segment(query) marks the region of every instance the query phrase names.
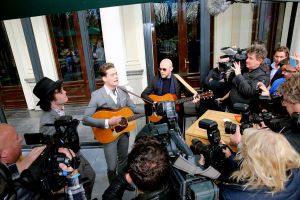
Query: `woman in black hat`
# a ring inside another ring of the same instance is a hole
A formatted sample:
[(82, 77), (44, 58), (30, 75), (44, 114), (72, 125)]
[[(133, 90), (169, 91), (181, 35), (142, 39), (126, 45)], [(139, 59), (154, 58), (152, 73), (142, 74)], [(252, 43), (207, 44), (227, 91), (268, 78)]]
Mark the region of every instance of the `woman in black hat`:
[[(68, 97), (65, 91), (62, 86), (63, 80), (54, 81), (46, 77), (44, 77), (37, 83), (33, 90), (33, 92), (40, 100), (37, 105), (44, 111), (40, 119), (40, 132), (47, 135), (52, 135), (56, 133), (55, 126), (47, 126), (47, 124), (54, 124), (55, 120), (65, 115), (64, 108), (64, 104), (68, 101)], [(82, 154), (81, 154), (79, 150), (76, 154), (80, 159), (80, 164), (78, 170), (81, 175), (81, 180), (88, 180), (84, 185), (84, 187), (87, 199), (91, 199), (92, 191), (95, 179), (95, 172), (90, 164)]]

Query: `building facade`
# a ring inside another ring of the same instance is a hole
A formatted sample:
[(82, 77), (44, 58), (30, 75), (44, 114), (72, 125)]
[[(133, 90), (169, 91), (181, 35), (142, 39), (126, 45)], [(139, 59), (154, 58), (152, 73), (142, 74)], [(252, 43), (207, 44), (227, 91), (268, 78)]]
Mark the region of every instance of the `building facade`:
[[(234, 4), (224, 11), (216, 16), (212, 16), (207, 12), (206, 1), (169, 1), (165, 3), (152, 3), (92, 9), (89, 10), (52, 15), (2, 21), (0, 31), (2, 36), (0, 60), (1, 79), (0, 103), (6, 109), (24, 108), (31, 109), (40, 109), (36, 106), (37, 100), (32, 92), (35, 82), (45, 75), (53, 80), (64, 79), (64, 86), (68, 93), (71, 104), (84, 104), (88, 102), (92, 91), (100, 87), (101, 83), (98, 72), (99, 67), (105, 62), (110, 62), (114, 63), (119, 75), (120, 85), (129, 86), (133, 92), (139, 95), (157, 72), (159, 61), (164, 58), (172, 59), (175, 72), (180, 74), (195, 88), (199, 90), (201, 86), (201, 78), (205, 77), (209, 69), (214, 66), (218, 58), (222, 53), (220, 49), (227, 46), (246, 48), (255, 40), (259, 39), (265, 42), (271, 59), (275, 48), (281, 45), (290, 47), (292, 53), (300, 52), (300, 41), (299, 37), (300, 27), (300, 9), (298, 3), (257, 1), (257, 4)], [(135, 103), (142, 103), (141, 99), (133, 97)]]

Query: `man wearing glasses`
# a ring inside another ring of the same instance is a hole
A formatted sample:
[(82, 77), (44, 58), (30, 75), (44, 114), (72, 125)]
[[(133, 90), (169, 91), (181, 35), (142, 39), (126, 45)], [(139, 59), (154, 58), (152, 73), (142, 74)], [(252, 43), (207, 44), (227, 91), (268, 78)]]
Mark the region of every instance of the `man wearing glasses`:
[[(144, 90), (141, 95), (141, 97), (151, 102), (155, 103), (148, 95), (152, 94), (160, 96), (162, 96), (169, 93), (172, 94), (176, 95), (177, 99), (181, 99), (181, 94), (183, 91), (186, 97), (193, 96), (193, 94), (184, 87), (176, 78), (172, 73), (173, 67), (172, 61), (171, 60), (166, 58), (167, 59), (163, 59), (160, 63), (159, 70), (159, 75), (154, 77), (151, 84), (146, 88)], [(181, 130), (182, 131), (184, 109), (183, 111), (183, 104), (180, 105), (180, 110), (178, 114), (178, 124)], [(196, 97), (196, 94), (194, 97), (193, 103), (197, 103), (200, 99)], [(165, 122), (165, 120), (161, 120), (159, 123)]]
[[(45, 77), (38, 81), (32, 92), (40, 99), (37, 105), (44, 111), (40, 119), (40, 132), (46, 135), (52, 135), (56, 133), (55, 126), (47, 126), (47, 124), (54, 124), (55, 120), (65, 115), (64, 106), (68, 99), (67, 92), (62, 88), (63, 80), (54, 81), (48, 78), (49, 77)], [(95, 179), (95, 172), (88, 161), (86, 159), (80, 152), (80, 149), (76, 154), (80, 159), (80, 164), (78, 170), (81, 175), (81, 179), (84, 183), (84, 187), (86, 194), (87, 199), (91, 199), (92, 191)]]

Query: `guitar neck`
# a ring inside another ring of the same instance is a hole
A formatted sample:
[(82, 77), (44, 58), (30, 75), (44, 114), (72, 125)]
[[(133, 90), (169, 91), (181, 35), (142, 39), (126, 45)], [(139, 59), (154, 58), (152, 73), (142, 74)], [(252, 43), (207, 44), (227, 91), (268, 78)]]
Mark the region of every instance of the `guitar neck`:
[(185, 102), (192, 101), (194, 97), (192, 96), (190, 97), (188, 97), (176, 100), (175, 101), (176, 104), (180, 104)]
[(128, 122), (132, 121), (145, 116), (145, 114), (143, 113), (139, 114), (136, 114), (132, 116), (128, 117), (127, 118)]

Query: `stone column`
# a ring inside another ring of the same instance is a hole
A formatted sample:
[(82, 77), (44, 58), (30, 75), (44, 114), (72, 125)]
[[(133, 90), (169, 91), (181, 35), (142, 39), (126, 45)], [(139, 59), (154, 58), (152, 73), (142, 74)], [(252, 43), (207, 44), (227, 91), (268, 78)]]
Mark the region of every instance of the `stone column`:
[(101, 8), (100, 11), (103, 36), (104, 49), (106, 58), (106, 62), (110, 62), (114, 64), (117, 70), (119, 77), (119, 85), (126, 85), (128, 82), (126, 74), (126, 52), (124, 34), (122, 15), (120, 7), (110, 7), (108, 8)]

